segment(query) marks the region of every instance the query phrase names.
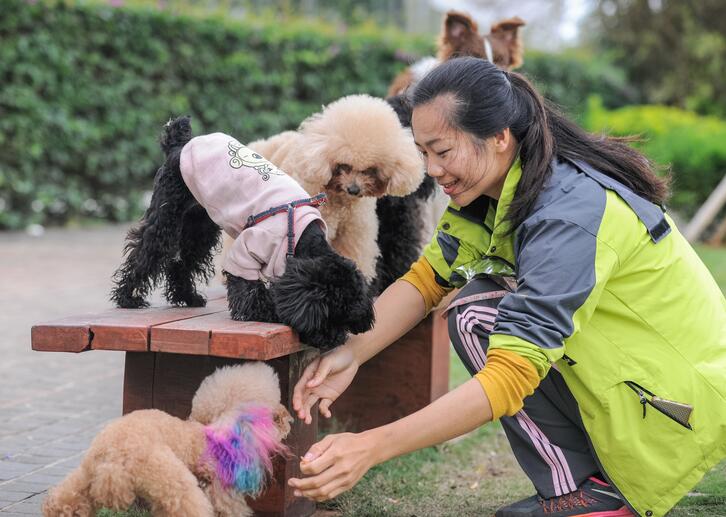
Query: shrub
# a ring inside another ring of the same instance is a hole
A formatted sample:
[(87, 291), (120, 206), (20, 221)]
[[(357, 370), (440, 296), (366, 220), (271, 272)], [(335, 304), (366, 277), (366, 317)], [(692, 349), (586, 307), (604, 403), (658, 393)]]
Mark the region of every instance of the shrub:
[(606, 107), (611, 109), (639, 102), (637, 91), (626, 81), (624, 72), (601, 58), (595, 59), (592, 55), (570, 51), (559, 54), (545, 53), (527, 50), (525, 54), (525, 63), (521, 70), (530, 78), (545, 97), (556, 104), (575, 120), (581, 120), (587, 108), (587, 99), (592, 95), (598, 95)]
[(584, 123), (590, 131), (603, 131), (615, 135), (639, 135), (644, 139), (638, 146), (650, 159), (662, 166), (670, 166), (674, 179), (671, 206), (691, 216), (714, 190), (726, 171), (726, 122), (716, 117), (702, 116), (676, 108), (656, 105), (630, 106), (611, 111), (604, 110), (600, 99), (593, 97), (590, 101)]
[(114, 221), (136, 218), (143, 206), (141, 192), (149, 189), (161, 154), (156, 140), (163, 124), (172, 115), (191, 114), (195, 132), (225, 131), (245, 142), (294, 127), (323, 104), (352, 93), (385, 94), (389, 82), (405, 65), (394, 58), (397, 49), (424, 54), (432, 44), (366, 26), (342, 32), (329, 25), (300, 21), (280, 25), (271, 20), (233, 20), (218, 16), (201, 18), (174, 15), (152, 9), (5, 0), (0, 20), (0, 75), (4, 87), (0, 91), (0, 228), (18, 228), (30, 223), (61, 223), (80, 216), (99, 217)]

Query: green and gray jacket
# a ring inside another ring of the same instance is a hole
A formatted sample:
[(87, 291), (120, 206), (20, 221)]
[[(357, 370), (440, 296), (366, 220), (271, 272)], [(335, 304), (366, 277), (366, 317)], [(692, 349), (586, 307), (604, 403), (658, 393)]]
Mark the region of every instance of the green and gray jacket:
[[(502, 220), (522, 173), (517, 165), (509, 171), (499, 203), (483, 198), (463, 209), (450, 205), (424, 254), (443, 286), (457, 286), (479, 273), (516, 275), (517, 289), (502, 299), (489, 347), (511, 350), (530, 360), (542, 379), (553, 364), (561, 373), (576, 399), (597, 460), (610, 481), (641, 516), (664, 515), (726, 454), (726, 300), (709, 272), (661, 208), (639, 197), (623, 185), (583, 163), (554, 163), (552, 176), (527, 219), (509, 236), (505, 236), (506, 224)], [(686, 427), (667, 414), (672, 405), (661, 413), (659, 398), (692, 406)]]

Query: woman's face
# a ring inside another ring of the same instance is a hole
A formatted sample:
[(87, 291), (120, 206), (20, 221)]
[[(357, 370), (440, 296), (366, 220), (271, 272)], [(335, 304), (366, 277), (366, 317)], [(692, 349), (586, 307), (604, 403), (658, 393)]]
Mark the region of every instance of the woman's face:
[(504, 180), (514, 158), (516, 144), (508, 128), (484, 141), (448, 125), (446, 116), (453, 103), (451, 98), (440, 96), (429, 102), (414, 109), (412, 117), (412, 128), (416, 145), (423, 155), (426, 166), (427, 174), (435, 178), (446, 194), (459, 206), (466, 206), (482, 195), (486, 195), (495, 199), (500, 197)]

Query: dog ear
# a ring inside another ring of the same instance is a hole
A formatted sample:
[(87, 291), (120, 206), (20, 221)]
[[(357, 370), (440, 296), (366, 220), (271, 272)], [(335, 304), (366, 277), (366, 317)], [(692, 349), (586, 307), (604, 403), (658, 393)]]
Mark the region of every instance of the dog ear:
[(412, 135), (405, 129), (400, 129), (400, 142), (395, 147), (400, 151), (394, 158), (393, 156), (391, 163), (382, 164), (385, 170), (384, 176), (389, 179), (386, 189), (386, 194), (393, 196), (405, 196), (415, 191), (424, 179), (424, 166), (420, 156), (414, 145)]
[(508, 55), (508, 59), (498, 60), (495, 54), (495, 63), (507, 69), (513, 69), (523, 65), (523, 58), (524, 48), (519, 31), (519, 27), (526, 25), (525, 21), (518, 17), (513, 17), (498, 22), (492, 26), (489, 37), (492, 41), (495, 48), (500, 45), (504, 47)]
[(321, 112), (310, 116), (301, 123), (298, 131), (305, 136), (303, 146), (299, 160), (299, 170), (304, 181), (316, 185), (320, 190), (332, 180), (332, 165), (328, 159), (329, 154), (328, 147), (330, 136)]
[(375, 320), (375, 316), (372, 297), (370, 296), (368, 286), (364, 283), (356, 298), (347, 306), (348, 310), (348, 325), (350, 330), (353, 334), (357, 334), (365, 332), (369, 330), (373, 327)]
[(303, 343), (317, 348), (322, 352), (332, 349), (345, 343), (348, 337), (346, 329), (338, 327), (319, 329), (309, 333), (300, 334), (300, 339)]
[(478, 27), (476, 23), (468, 14), (452, 10), (447, 12), (444, 22), (442, 32), (440, 36), (441, 42), (451, 46), (454, 52), (462, 47), (470, 40), (472, 36), (478, 36)]
[(288, 325), (301, 335), (313, 332), (330, 325), (329, 321), (330, 311), (328, 297), (328, 288), (329, 282), (325, 279), (326, 271), (326, 257), (321, 257), (298, 259), (294, 258), (287, 261), (285, 273), (280, 277), (273, 281), (270, 287), (270, 294), (274, 301), (279, 318), (281, 323)]
[(217, 480), (225, 490), (232, 489), (240, 493), (255, 497), (259, 496), (265, 487), (265, 482), (270, 479), (273, 472), (273, 457), (278, 454), (288, 454), (289, 450), (281, 441), (281, 436), (274, 422), (273, 411), (269, 406), (250, 404), (241, 405), (225, 414), (214, 422), (204, 427), (206, 443), (205, 457), (214, 463)]

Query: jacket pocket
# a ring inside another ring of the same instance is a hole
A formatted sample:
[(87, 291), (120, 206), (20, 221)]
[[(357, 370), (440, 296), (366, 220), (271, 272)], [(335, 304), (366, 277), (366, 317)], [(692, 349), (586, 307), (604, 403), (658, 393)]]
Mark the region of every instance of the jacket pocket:
[(624, 381), (625, 384), (638, 395), (639, 401), (643, 408), (643, 418), (646, 418), (646, 409), (648, 405), (687, 429), (692, 430), (689, 419), (694, 407), (686, 403), (669, 400), (659, 397), (647, 389), (638, 384), (633, 381)]

